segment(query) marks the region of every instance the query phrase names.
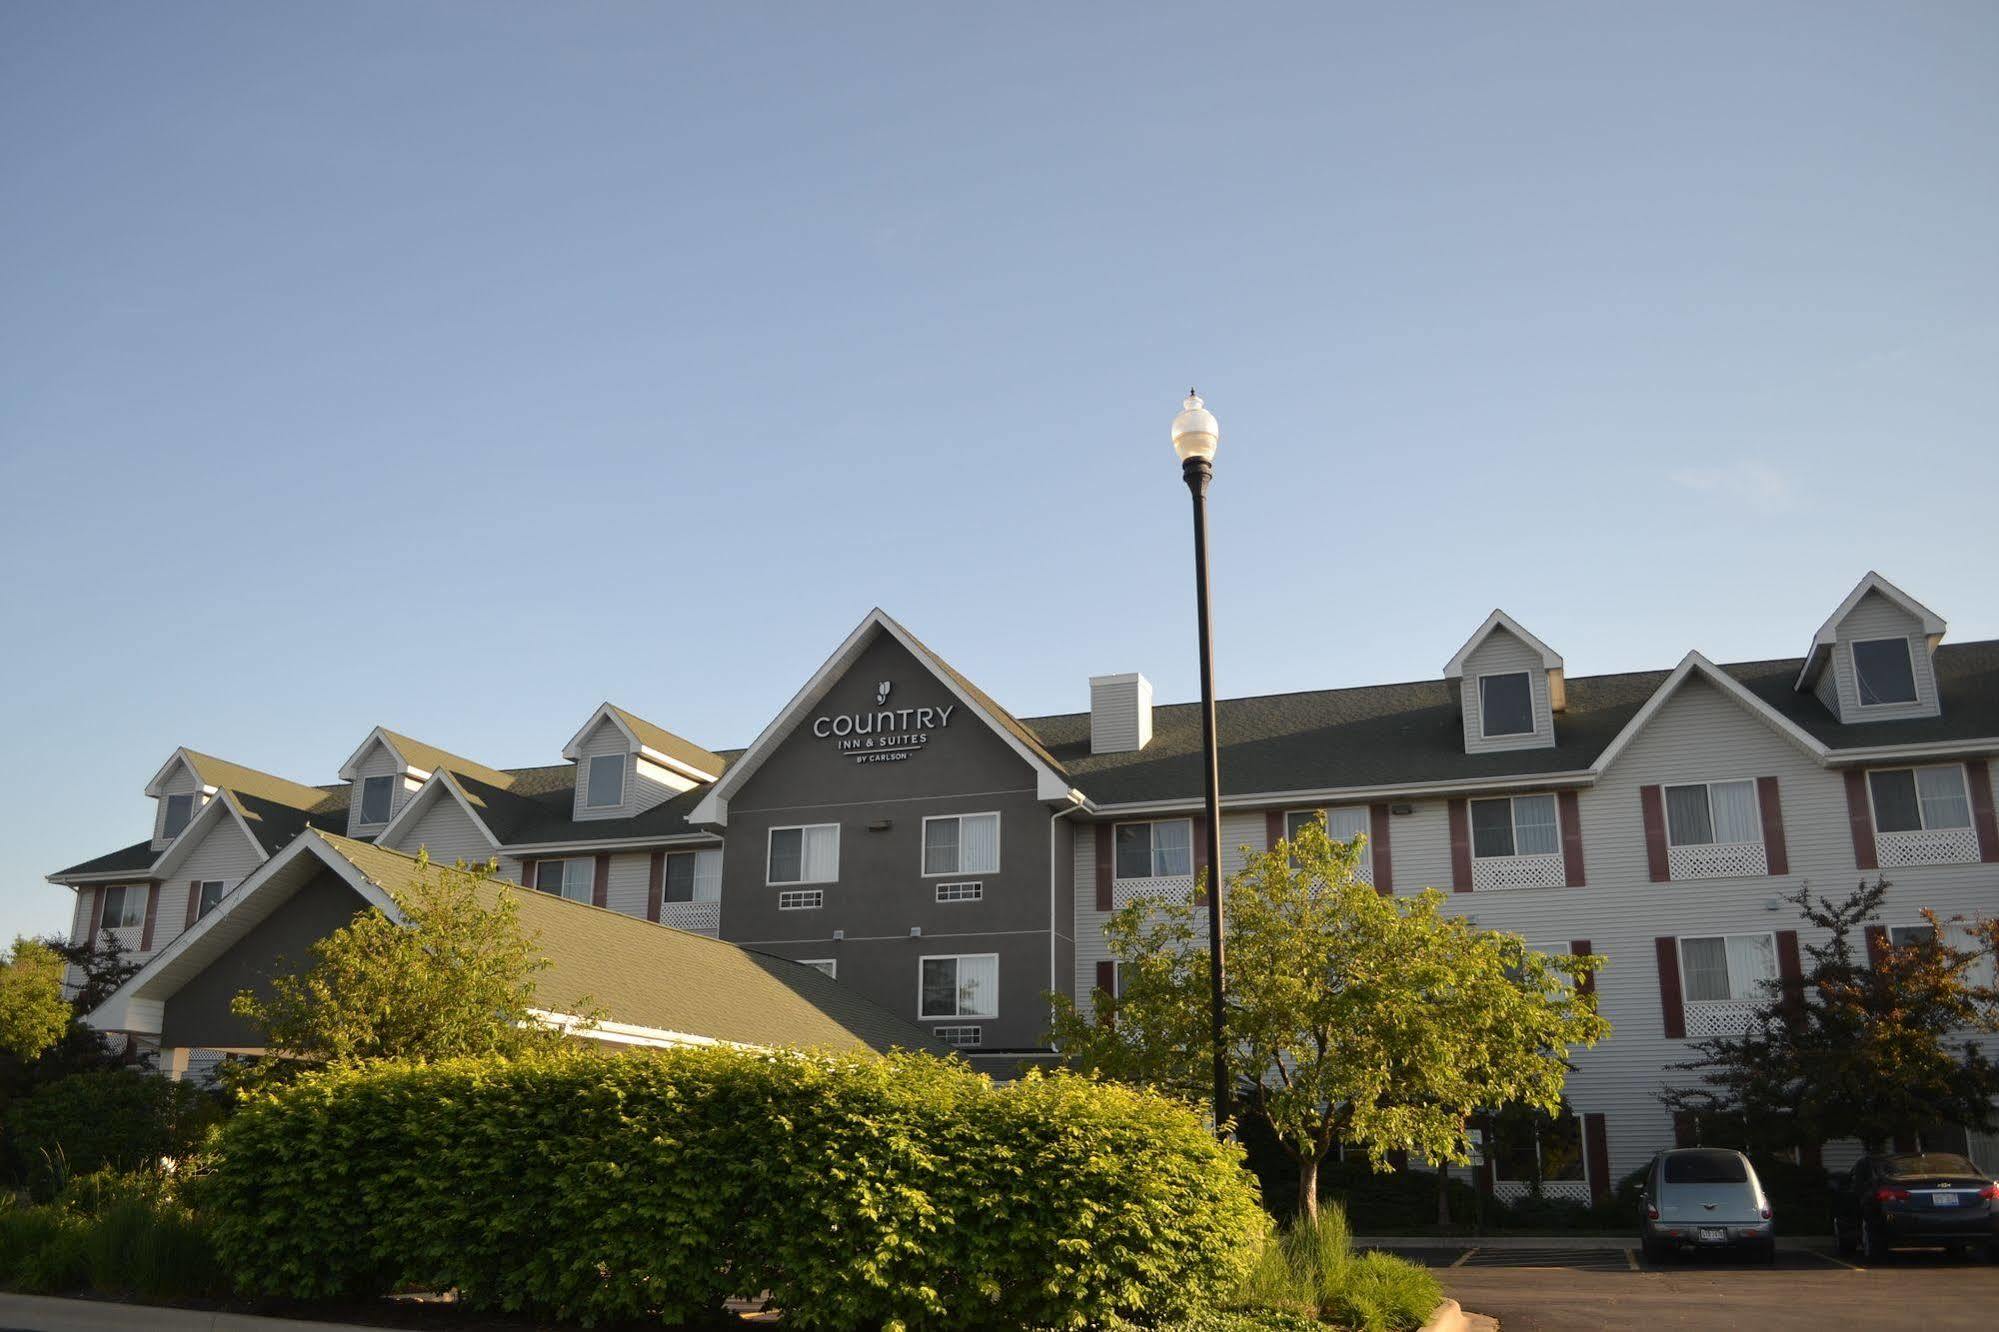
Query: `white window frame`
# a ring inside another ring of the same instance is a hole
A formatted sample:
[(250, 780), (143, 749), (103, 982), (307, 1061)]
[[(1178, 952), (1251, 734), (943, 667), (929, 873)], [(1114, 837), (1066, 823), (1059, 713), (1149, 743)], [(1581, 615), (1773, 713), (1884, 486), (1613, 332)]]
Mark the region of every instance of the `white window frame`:
[[(834, 822), (802, 825), (778, 825), (766, 830), (766, 872), (765, 885), (771, 887), (792, 887), (801, 885), (837, 883), (841, 848), (841, 824)], [(772, 853), (775, 834), (780, 831), (798, 831), (801, 835), (801, 876), (805, 873), (806, 861), (804, 833), (818, 828), (832, 828), (834, 840), (832, 877), (820, 879), (775, 880), (771, 877)]]
[[(1478, 796), (1468, 799), (1466, 806), (1466, 833), (1473, 860), (1505, 860), (1529, 856), (1538, 857), (1563, 855), (1563, 832), (1561, 802), (1553, 792), (1531, 792), (1524, 796)], [(1520, 847), (1519, 825), (1517, 817), (1517, 801), (1524, 798), (1548, 799), (1553, 810), (1556, 846), (1553, 851), (1521, 852)], [(1514, 849), (1511, 853), (1502, 855), (1480, 855), (1477, 848), (1476, 826), (1472, 818), (1472, 807), (1477, 804), (1503, 800), (1508, 803), (1510, 831)]]
[(824, 890), (819, 888), (787, 889), (778, 892), (777, 909), (781, 911), (793, 911), (822, 909), (824, 905)]
[[(1144, 882), (1161, 879), (1194, 877), (1199, 871), (1194, 835), (1194, 820), (1190, 817), (1128, 820), (1113, 823), (1113, 879), (1128, 882)], [(1116, 857), (1116, 841), (1118, 829), (1129, 826), (1144, 826), (1151, 830), (1163, 824), (1184, 823), (1188, 829), (1188, 841), (1189, 867), (1185, 874), (1158, 873), (1158, 862), (1160, 850), (1155, 837), (1148, 831), (1149, 849), (1149, 867), (1153, 872), (1144, 876), (1130, 877), (1120, 874)]]
[[(196, 891), (197, 903), (197, 919), (204, 917), (216, 907), (229, 890), (227, 882), (223, 880), (201, 880)], [(207, 900), (207, 892), (211, 885), (217, 889), (214, 903)]]
[[(1963, 763), (1941, 763), (1886, 766), (1865, 769), (1865, 783), (1868, 795), (1870, 826), (1877, 837), (1901, 836), (1918, 832), (1955, 831), (1967, 828), (1976, 829), (1977, 813), (1972, 801), (1970, 777)], [(1967, 819), (1965, 824), (1934, 827), (1928, 824), (1923, 805), (1921, 786), (1915, 774), (1925, 770), (1956, 770), (1966, 807)], [(1911, 773), (1919, 826), (1915, 829), (1885, 830), (1880, 827), (1875, 802), (1873, 777), (1876, 773), (1905, 772)]]
[(1682, 1004), (1767, 1003), (1771, 997), (1768, 992), (1760, 989), (1754, 994), (1738, 996), (1733, 993), (1733, 978), (1730, 979), (1731, 993), (1727, 999), (1695, 999), (1688, 996), (1686, 981), (1689, 971), (1684, 954), (1684, 945), (1689, 940), (1719, 939), (1724, 941), (1734, 937), (1759, 937), (1769, 939), (1771, 948), (1772, 972), (1767, 981), (1782, 984), (1782, 961), (1777, 949), (1775, 931), (1740, 930), (1709, 934), (1675, 936), (1676, 953), (1681, 979)]
[(946, 1046), (953, 1049), (977, 1048), (983, 1045), (983, 1027), (975, 1024), (954, 1024), (933, 1027), (933, 1035)]
[[(151, 891), (143, 884), (106, 885), (101, 914), (100, 927), (105, 930), (138, 928), (143, 926)], [(119, 915), (117, 921), (112, 919), (110, 908), (112, 892), (118, 893)], [(136, 915), (132, 915), (132, 905), (135, 901), (137, 905)]]
[[(991, 1020), (999, 1017), (999, 954), (995, 953), (924, 955), (918, 959), (917, 976), (917, 1000), (918, 1020), (924, 1022), (959, 1020)], [(927, 963), (947, 960), (957, 962), (989, 958), (993, 960), (992, 1011), (980, 1013), (925, 1013), (923, 1006), (923, 980), (924, 968)]]
[[(375, 774), (362, 777), (358, 797), (356, 814), (357, 826), (366, 827), (384, 826), (393, 819), (396, 810), (395, 793), (398, 781), (397, 774)], [(388, 810), (382, 819), (371, 819), (367, 817), (367, 793), (370, 783), (388, 782)]]
[[(1921, 687), (1914, 665), (1914, 649), (1906, 636), (1897, 637), (1892, 635), (1888, 637), (1850, 640), (1848, 644), (1849, 663), (1853, 673), (1856, 706), (1861, 709), (1907, 707), (1921, 703)], [(1863, 698), (1861, 684), (1861, 670), (1858, 663), (1857, 648), (1862, 645), (1871, 645), (1886, 642), (1900, 642), (1906, 655), (1911, 682), (1912, 696), (1907, 699), (1869, 703)]]
[[(1506, 740), (1535, 735), (1539, 730), (1539, 718), (1532, 686), (1534, 673), (1530, 670), (1523, 669), (1483, 673), (1475, 676), (1475, 688), (1479, 735), (1482, 740)], [(1484, 692), (1484, 682), (1488, 679), (1512, 677), (1518, 675), (1526, 680), (1529, 724), (1527, 729), (1494, 734), (1487, 731)]]
[[(594, 810), (617, 809), (625, 803), (627, 778), (630, 765), (630, 754), (601, 754), (589, 756), (585, 761), (583, 804), (585, 809)], [(607, 760), (617, 761), (618, 766), (617, 799), (606, 802), (601, 802), (593, 799), (597, 764)]]
[[(1660, 798), (1660, 812), (1669, 849), (1683, 847), (1764, 844), (1761, 804), (1761, 793), (1756, 778), (1741, 778), (1737, 777), (1697, 781), (1682, 781), (1662, 783)], [(1755, 838), (1741, 842), (1723, 842), (1711, 836), (1710, 841), (1681, 843), (1673, 840), (1670, 805), (1666, 795), (1670, 790), (1701, 786), (1706, 792), (1711, 835), (1715, 824), (1712, 788), (1716, 785), (1745, 783), (1751, 787), (1755, 822)], [(1559, 834), (1559, 807), (1557, 817)]]
[[(192, 822), (201, 807), (200, 792), (170, 793), (163, 797), (161, 808), (161, 840), (170, 841), (178, 837)], [(178, 829), (168, 830), (171, 819), (172, 801), (185, 799), (188, 803), (188, 813)]]
[(828, 958), (824, 959), (804, 959), (798, 960), (800, 965), (817, 969), (830, 978), (837, 979), (837, 959)]
[[(595, 866), (594, 857), (555, 857), (537, 860), (534, 868), (535, 890), (549, 895), (587, 904), (594, 900), (594, 884)], [(553, 891), (542, 886), (542, 874), (544, 869), (554, 865), (562, 866), (562, 883)], [(571, 896), (569, 892), (571, 867), (582, 866), (584, 890), (582, 897)]]
[[(724, 847), (700, 847), (692, 849), (666, 852), (661, 869), (661, 885), (662, 903), (698, 903), (719, 901), (722, 878), (721, 859)], [(691, 857), (695, 867), (692, 881), (694, 895), (687, 899), (671, 899), (664, 896), (668, 874), (675, 857)], [(711, 854), (715, 859), (715, 870), (710, 882), (713, 892), (712, 896), (700, 896), (704, 879), (701, 873), (701, 857)]]
[[(959, 881), (938, 882), (935, 886), (935, 901), (941, 904), (953, 904), (983, 900), (983, 881)], [(957, 890), (948, 894), (946, 890)]]
[[(923, 817), (922, 832), (918, 849), (920, 875), (925, 878), (938, 878), (982, 874), (998, 874), (1000, 870), (1001, 840), (1003, 829), (1003, 820), (1000, 811), (975, 811)], [(964, 868), (964, 845), (962, 822), (967, 818), (987, 818), (994, 819), (994, 859), (991, 866)], [(930, 871), (927, 867), (928, 829), (932, 823), (950, 821), (959, 823), (959, 839), (957, 844), (958, 866), (947, 870)]]
[(1362, 880), (1371, 884), (1373, 880), (1372, 868), (1373, 834), (1371, 806), (1364, 804), (1347, 804), (1343, 805), (1287, 808), (1281, 812), (1285, 840), (1290, 841), (1294, 836), (1291, 824), (1295, 816), (1320, 816), (1327, 825), (1328, 837), (1332, 837), (1330, 828), (1331, 814), (1334, 810), (1356, 810), (1362, 813), (1365, 826), (1358, 835), (1366, 838), (1358, 871)]
[(1897, 944), (1894, 937), (1897, 931), (1912, 931), (1917, 930), (1928, 931), (1933, 939), (1937, 937), (1935, 929), (1927, 921), (1908, 924), (1885, 925), (1881, 928), (1891, 947), (1906, 947), (1906, 944)]

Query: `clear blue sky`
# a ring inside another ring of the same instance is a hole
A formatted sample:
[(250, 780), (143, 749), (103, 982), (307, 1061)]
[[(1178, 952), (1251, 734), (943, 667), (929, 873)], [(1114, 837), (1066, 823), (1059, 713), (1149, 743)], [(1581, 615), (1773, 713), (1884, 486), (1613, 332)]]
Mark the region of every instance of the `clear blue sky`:
[(1585, 673), (1668, 666), (1691, 646), (1723, 659), (1792, 655), (1863, 571), (1876, 566), (1950, 619), (1953, 639), (1998, 636), (1999, 6), (1875, 5), (947, 6), (618, 4), (5, 5), (0, 18), (0, 602), (10, 648), (0, 659), (0, 934), (58, 927), (69, 908), (42, 875), (145, 834), (144, 783), (178, 743), (321, 783), (378, 722), (498, 765), (543, 763), (606, 697), (714, 747), (746, 743), (871, 605), (887, 607), (1020, 714), (1083, 708), (1089, 673), (1143, 669), (1168, 701), (1195, 690), (1185, 503), (1166, 430), (1192, 381), (1224, 423), (1213, 506), (1219, 685), (1232, 695), (1433, 676), (1491, 606), (1502, 604)]

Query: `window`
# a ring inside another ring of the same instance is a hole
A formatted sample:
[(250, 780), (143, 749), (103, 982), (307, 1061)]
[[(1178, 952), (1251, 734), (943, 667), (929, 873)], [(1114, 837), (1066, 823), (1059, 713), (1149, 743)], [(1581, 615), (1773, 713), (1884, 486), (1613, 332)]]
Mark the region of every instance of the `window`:
[(943, 1044), (956, 1048), (973, 1047), (982, 1045), (983, 1029), (976, 1025), (935, 1027), (934, 1033)]
[(1713, 1150), (1677, 1150), (1663, 1157), (1664, 1165), (1664, 1182), (1668, 1184), (1725, 1184), (1746, 1182), (1748, 1177), (1746, 1164), (1742, 1156), (1733, 1151)]
[(1909, 643), (1906, 638), (1855, 641), (1851, 646), (1859, 705), (1874, 706), (1916, 702), (1917, 698)]
[(834, 882), (838, 876), (839, 824), (823, 824), (810, 826), (773, 828), (769, 834), (767, 865), (767, 884)]
[(148, 890), (144, 885), (117, 885), (108, 887), (104, 891), (102, 926), (105, 930), (143, 926), (147, 906)]
[(935, 900), (940, 903), (974, 901), (982, 900), (983, 886), (981, 882), (947, 882), (936, 885)]
[(393, 793), (396, 777), (392, 775), (367, 776), (363, 781), (360, 820), (361, 824), (379, 824), (387, 822), (392, 812)]
[(823, 907), (824, 899), (823, 890), (818, 889), (782, 891), (778, 895), (778, 909), (783, 910), (800, 910), (817, 909)]
[(218, 905), (226, 890), (224, 881), (202, 881), (199, 886), (197, 918), (204, 917)]
[(925, 957), (920, 959), (920, 1017), (924, 1019), (939, 1018), (989, 1018), (997, 1015), (997, 982), (998, 958), (996, 954)]
[(1520, 1106), (1509, 1106), (1496, 1115), (1490, 1155), (1496, 1180), (1512, 1182), (1568, 1182), (1585, 1180), (1584, 1158), (1580, 1121), (1565, 1103), (1556, 1117)]
[(996, 813), (926, 817), (923, 823), (923, 854), (922, 873), (926, 875), (996, 873), (999, 867), (999, 834), (1000, 816)]
[(1776, 980), (1777, 972), (1774, 937), (1766, 934), (1681, 938), (1680, 947), (1685, 999), (1690, 1002), (1717, 1001), (1761, 1001), (1767, 997), (1767, 983)]
[(594, 862), (587, 858), (572, 858), (568, 859), (539, 861), (536, 866), (536, 889), (576, 901), (589, 902), (593, 900)]
[(800, 965), (812, 968), (819, 971), (830, 978), (837, 977), (837, 959), (813, 959), (811, 960), (801, 960)]
[(1664, 791), (1669, 845), (1678, 846), (1748, 843), (1762, 841), (1755, 783), (1749, 779), (1714, 783), (1667, 786)]
[(1883, 833), (1906, 832), (1970, 827), (1970, 812), (1962, 768), (1958, 764), (1910, 769), (1878, 770), (1868, 773), (1876, 830)]
[(610, 754), (590, 757), (588, 765), (585, 804), (589, 808), (613, 808), (621, 805), (627, 756), (623, 754)]
[(1470, 808), (1474, 856), (1481, 858), (1556, 854), (1559, 849), (1555, 796), (1548, 794), (1471, 801)]
[(722, 851), (718, 849), (706, 849), (692, 852), (671, 853), (665, 857), (663, 899), (667, 902), (706, 902), (718, 900), (721, 879)]
[(1887, 931), (1888, 940), (1892, 946), (1899, 948), (1926, 945), (1935, 941), (1935, 929), (1924, 923), (1920, 925), (1889, 927)]
[(195, 797), (193, 793), (169, 794), (165, 799), (162, 829), (162, 837), (169, 840), (178, 836), (192, 819)]
[(1181, 819), (1155, 822), (1118, 824), (1114, 834), (1116, 877), (1122, 879), (1158, 878), (1188, 876), (1193, 873), (1191, 849), (1191, 821)]
[[(1346, 842), (1371, 833), (1369, 810), (1364, 805), (1331, 808), (1287, 811), (1285, 815), (1285, 839), (1294, 842), (1305, 826), (1313, 820), (1323, 819), (1328, 838), (1336, 842)], [(1357, 869), (1358, 875), (1364, 882), (1372, 877), (1372, 844), (1362, 851)], [(1293, 867), (1297, 864), (1294, 856)]]
[(1535, 729), (1530, 676), (1526, 671), (1478, 677), (1482, 739), (1532, 733)]

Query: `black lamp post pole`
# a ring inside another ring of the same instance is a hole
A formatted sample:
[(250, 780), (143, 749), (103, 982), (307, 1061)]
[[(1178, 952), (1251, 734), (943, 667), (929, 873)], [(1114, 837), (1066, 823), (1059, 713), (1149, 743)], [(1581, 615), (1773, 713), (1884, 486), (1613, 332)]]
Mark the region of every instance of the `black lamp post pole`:
[(1211, 1010), (1213, 1049), (1213, 1111), (1216, 1134), (1223, 1134), (1230, 1101), (1224, 1002), (1223, 882), (1220, 873), (1221, 826), (1209, 584), (1205, 499), (1213, 474), (1210, 460), (1194, 456), (1183, 463), (1183, 475), (1192, 497), (1199, 648), (1205, 794), (1206, 845), (1209, 864), (1207, 895), (1211, 973)]

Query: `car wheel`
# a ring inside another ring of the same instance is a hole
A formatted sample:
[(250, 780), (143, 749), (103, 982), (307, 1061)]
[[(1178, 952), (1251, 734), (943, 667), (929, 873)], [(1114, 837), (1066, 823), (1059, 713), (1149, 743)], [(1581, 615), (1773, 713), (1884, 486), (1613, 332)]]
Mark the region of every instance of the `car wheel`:
[(1860, 1241), (1859, 1246), (1861, 1255), (1868, 1263), (1886, 1263), (1890, 1257), (1890, 1251), (1877, 1225), (1871, 1218), (1863, 1217), (1860, 1224)]
[(1774, 1267), (1777, 1259), (1777, 1248), (1774, 1238), (1764, 1245), (1757, 1258), (1763, 1265)]

